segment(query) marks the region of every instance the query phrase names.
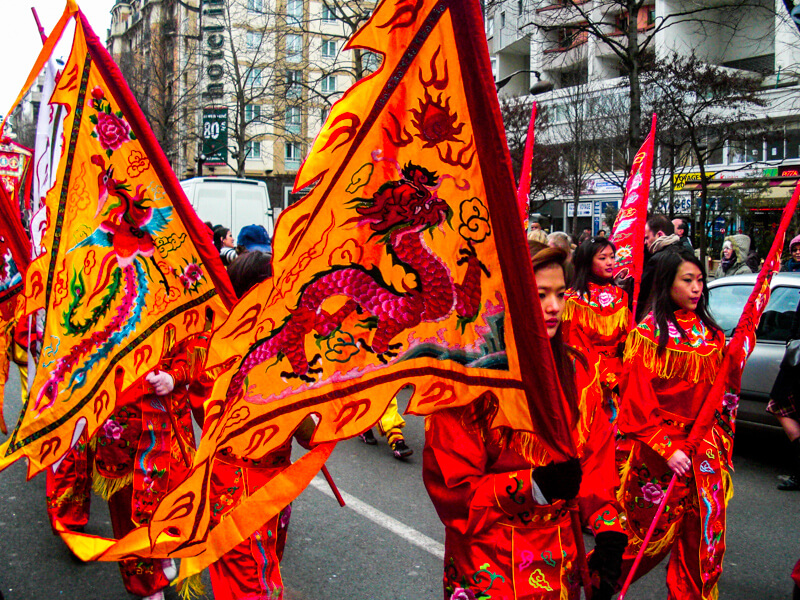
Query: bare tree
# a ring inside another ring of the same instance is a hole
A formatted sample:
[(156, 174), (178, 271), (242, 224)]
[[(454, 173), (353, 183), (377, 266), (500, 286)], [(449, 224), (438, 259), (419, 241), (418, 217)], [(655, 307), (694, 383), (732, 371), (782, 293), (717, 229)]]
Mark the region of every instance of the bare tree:
[[(693, 53), (688, 56), (672, 55), (657, 64), (646, 80), (655, 92), (654, 105), (661, 121), (660, 130), (674, 132), (676, 142), (684, 139), (688, 150), (686, 157), (698, 168), (700, 188), (700, 223), (706, 224), (710, 205), (709, 190), (710, 175), (707, 169), (711, 157), (720, 151), (727, 142), (744, 139), (761, 131), (764, 123), (758, 125), (756, 109), (767, 105), (759, 94), (762, 78), (707, 64)], [(709, 233), (705, 225), (701, 228), (699, 242), (702, 261), (705, 257)]]
[[(700, 39), (714, 35), (724, 43), (734, 39), (734, 33), (741, 38), (750, 36), (751, 27), (746, 26), (756, 12), (768, 20), (775, 17), (775, 3), (764, 0), (724, 0), (712, 3), (681, 1), (669, 5), (669, 13), (658, 15), (654, 0), (558, 0), (535, 12), (535, 25), (547, 40), (556, 37), (562, 51), (566, 52), (591, 40), (603, 51), (605, 68), (628, 80), (628, 120), (626, 130), (628, 162), (635, 155), (643, 139), (642, 74), (650, 68), (655, 58), (655, 40), (671, 27), (678, 27)], [(562, 52), (551, 52), (544, 55), (545, 67), (563, 61)], [(581, 74), (584, 81), (588, 79), (588, 72)], [(609, 68), (612, 59), (617, 63)], [(583, 69), (588, 70), (588, 65), (582, 65)]]

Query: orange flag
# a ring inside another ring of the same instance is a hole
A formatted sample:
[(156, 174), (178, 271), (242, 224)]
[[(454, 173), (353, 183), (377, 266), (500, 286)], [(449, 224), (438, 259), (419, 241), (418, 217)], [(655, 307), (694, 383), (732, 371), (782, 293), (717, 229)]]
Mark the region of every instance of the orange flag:
[(0, 469), (25, 456), (29, 459), (29, 477), (61, 458), (81, 430), (91, 435), (114, 409), (117, 386), (127, 386), (155, 367), (165, 349), (165, 329), (175, 330), (177, 340), (200, 331), (208, 320), (221, 322), (228, 313), (221, 294), (230, 302), (234, 296), (207, 230), (194, 213), (116, 66), (71, 0), (44, 48), (24, 90), (40, 71), (69, 20), (75, 18), (75, 34), (71, 53), (50, 102), (67, 107), (64, 129), (65, 142), (54, 186), (46, 195), (47, 227), (43, 238), (44, 254), (32, 262), (25, 277), (24, 314), (46, 309), (43, 346), (32, 387), (21, 418), (8, 440), (0, 448)]
[[(160, 502), (145, 537), (139, 529), (117, 545), (93, 544), (94, 554), (78, 552), (82, 558), (114, 559), (128, 552), (191, 557), (182, 563), (182, 575), (190, 574), (228, 550), (286, 504), (288, 497), (270, 498), (280, 486), (271, 484), (241, 504), (209, 533), (209, 478), (218, 455), (258, 461), (287, 440), (306, 416), (315, 415), (319, 422), (313, 439), (320, 453), (330, 452), (329, 443), (356, 435), (376, 423), (399, 388), (411, 384), (415, 390), (407, 411), (420, 415), (468, 403), (487, 392), (500, 400), (493, 424), (537, 432), (554, 460), (575, 456), (565, 402), (559, 388), (517, 208), (514, 180), (492, 77), (478, 1), (394, 0), (382, 2), (349, 44), (383, 54), (382, 68), (350, 89), (333, 108), (296, 180), (296, 188), (314, 185), (305, 199), (282, 213), (273, 239), (273, 276), (243, 297), (211, 339), (208, 366), (232, 364), (219, 378), (207, 406), (203, 435), (190, 478)], [(313, 454), (295, 481), (308, 481), (320, 462)]]

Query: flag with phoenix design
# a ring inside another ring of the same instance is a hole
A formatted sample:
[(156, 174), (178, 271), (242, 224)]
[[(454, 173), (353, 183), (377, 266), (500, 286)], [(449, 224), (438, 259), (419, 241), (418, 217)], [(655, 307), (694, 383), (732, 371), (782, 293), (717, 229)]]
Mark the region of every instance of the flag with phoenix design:
[[(235, 365), (220, 376), (206, 407), (204, 431), (190, 478), (162, 501), (150, 524), (118, 543), (98, 542), (89, 558), (112, 559), (129, 551), (191, 558), (181, 562), (184, 575), (213, 560), (251, 533), (302, 489), (332, 448), (330, 443), (362, 433), (379, 419), (397, 390), (408, 384), (415, 388), (407, 412), (421, 415), (470, 402), (482, 394), (495, 394), (499, 408), (492, 423), (537, 432), (554, 461), (574, 456), (567, 406), (559, 387), (517, 207), (515, 188), (477, 0), (403, 0), (381, 2), (368, 22), (348, 44), (384, 55), (380, 69), (351, 88), (334, 106), (296, 180), (296, 189), (315, 184), (304, 200), (282, 212), (273, 240), (273, 276), (243, 297), (213, 336), (207, 364), (220, 365), (234, 357)], [(319, 421), (312, 441), (318, 447), (226, 515), (218, 526), (209, 532), (209, 479), (218, 458), (257, 462), (286, 441), (309, 414)]]
[(0, 469), (25, 455), (29, 460), (29, 477), (61, 458), (82, 430), (91, 435), (113, 410), (116, 396), (157, 364), (169, 343), (202, 330), (210, 319), (220, 321), (228, 314), (222, 296), (232, 304), (232, 291), (207, 230), (192, 210), (142, 114), (110, 56), (89, 27), (73, 0), (69, 0), (64, 14), (46, 42), (23, 90), (28, 88), (45, 63), (70, 19), (76, 22), (71, 54), (50, 100), (68, 109), (63, 124), (65, 141), (56, 172), (55, 184), (46, 194), (46, 228), (42, 241), (45, 252), (30, 264), (25, 278), (24, 315), (44, 308), (46, 315), (42, 350), (33, 384), (20, 421), (0, 450)]
[[(632, 296), (632, 310), (635, 315), (638, 294), (644, 265), (644, 230), (647, 219), (649, 193), (654, 155), (654, 142), (656, 130), (656, 115), (653, 114), (650, 132), (634, 158), (624, 197), (615, 221), (610, 238), (617, 248), (614, 275), (620, 279), (633, 278)], [(636, 327), (635, 320), (631, 319), (630, 326)]]

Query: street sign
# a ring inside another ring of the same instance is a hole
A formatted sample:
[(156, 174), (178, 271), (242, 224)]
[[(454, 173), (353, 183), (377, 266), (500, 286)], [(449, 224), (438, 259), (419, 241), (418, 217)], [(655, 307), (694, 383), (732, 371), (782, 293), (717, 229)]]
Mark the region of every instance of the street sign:
[(207, 166), (226, 166), (228, 157), (228, 107), (205, 107), (203, 111), (202, 138), (203, 139), (202, 150), (204, 157), (203, 164)]

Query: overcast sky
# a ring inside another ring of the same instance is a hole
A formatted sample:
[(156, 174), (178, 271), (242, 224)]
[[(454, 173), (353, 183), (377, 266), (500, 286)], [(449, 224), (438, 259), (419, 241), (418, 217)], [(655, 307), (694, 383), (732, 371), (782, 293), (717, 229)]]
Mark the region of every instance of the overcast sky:
[[(42, 45), (31, 10), (31, 6), (35, 7), (47, 35), (61, 16), (66, 5), (66, 0), (2, 0), (2, 15), (4, 35), (0, 36), (0, 56), (5, 57), (0, 68), (3, 83), (0, 87), (0, 114), (6, 114), (20, 91), (41, 49)], [(107, 30), (110, 26), (110, 10), (115, 0), (78, 0), (78, 5), (86, 16), (92, 28), (101, 40), (105, 41)], [(57, 49), (56, 55), (65, 58), (70, 48), (62, 46)]]

